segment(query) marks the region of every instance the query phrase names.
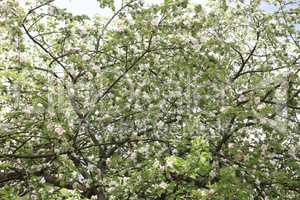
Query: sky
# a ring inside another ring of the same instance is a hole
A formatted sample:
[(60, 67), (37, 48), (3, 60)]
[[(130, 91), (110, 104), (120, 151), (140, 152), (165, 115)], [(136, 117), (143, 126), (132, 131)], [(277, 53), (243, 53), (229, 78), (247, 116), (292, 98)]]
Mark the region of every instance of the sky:
[[(97, 0), (55, 0), (55, 3), (58, 7), (65, 8), (73, 13), (78, 14), (84, 14), (89, 16), (93, 16), (96, 14), (107, 16), (113, 13), (108, 9), (101, 9), (98, 4)], [(277, 8), (276, 7), (266, 3), (262, 3), (261, 8), (269, 12), (272, 12), (277, 10)], [(161, 3), (165, 0), (146, 0), (146, 2), (151, 3)], [(198, 2), (205, 3), (206, 0), (191, 0), (194, 2)], [(122, 0), (117, 0), (116, 7), (120, 6)]]
[(61, 8), (65, 8), (75, 14), (80, 14), (80, 15), (84, 14), (90, 16), (92, 16), (96, 14), (103, 15), (110, 15), (111, 13), (112, 12), (108, 9), (102, 9), (100, 8), (98, 3), (97, 0), (55, 0), (55, 2), (54, 2), (57, 6)]
[[(110, 16), (113, 14), (111, 10), (106, 8), (107, 9), (101, 9), (98, 4), (97, 0), (55, 0), (54, 4), (61, 8), (65, 8), (72, 13), (81, 15), (83, 14), (87, 15), (91, 17), (97, 14), (97, 15), (106, 16)], [(261, 5), (261, 9), (267, 12), (274, 12), (278, 10), (279, 9), (275, 6), (264, 2)], [(156, 3), (161, 3), (165, 0), (146, 0), (146, 2), (151, 4)], [(192, 0), (192, 2), (200, 2), (205, 5), (206, 0)], [(116, 8), (120, 7), (121, 3), (122, 0), (117, 0), (116, 7)], [(298, 30), (300, 30), (300, 24), (295, 25)]]
[[(100, 8), (98, 3), (97, 0), (55, 0), (55, 2), (54, 2), (58, 7), (65, 8), (73, 13), (78, 14), (84, 14), (93, 17), (95, 14), (107, 16), (112, 14), (112, 11), (109, 9), (102, 9)], [(150, 4), (157, 3), (161, 3), (165, 0), (146, 0), (147, 3), (152, 3)], [(115, 5), (117, 9), (118, 9), (121, 5), (122, 0), (116, 0), (116, 4)]]

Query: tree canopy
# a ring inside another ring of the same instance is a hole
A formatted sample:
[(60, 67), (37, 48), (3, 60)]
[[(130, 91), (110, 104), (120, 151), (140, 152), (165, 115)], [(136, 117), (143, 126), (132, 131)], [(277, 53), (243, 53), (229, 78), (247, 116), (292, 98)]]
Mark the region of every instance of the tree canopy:
[[(219, 200), (300, 199), (300, 42), (300, 2), (296, 0), (243, 1), (239, 0), (211, 0), (206, 3), (184, 0), (167, 0), (159, 4), (150, 4), (141, 0), (123, 0), (119, 7), (113, 0), (98, 0), (100, 7), (113, 9), (113, 15), (89, 17), (84, 15), (76, 15), (55, 6), (53, 0), (33, 0), (29, 1), (5, 0), (0, 3), (0, 199), (9, 200), (50, 199), (141, 200), (206, 199)], [(266, 2), (276, 8), (273, 12), (264, 10), (261, 5)]]

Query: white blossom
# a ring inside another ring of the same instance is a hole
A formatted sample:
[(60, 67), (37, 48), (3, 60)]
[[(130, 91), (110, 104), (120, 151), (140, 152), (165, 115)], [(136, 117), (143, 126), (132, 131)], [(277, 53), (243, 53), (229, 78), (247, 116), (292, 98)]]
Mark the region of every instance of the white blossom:
[(58, 125), (56, 126), (54, 131), (60, 136), (62, 136), (65, 132), (65, 130), (62, 126)]
[(157, 124), (157, 127), (160, 129), (162, 129), (164, 125), (164, 122), (163, 121), (159, 121)]
[(233, 143), (228, 143), (228, 147), (229, 149), (233, 149), (235, 146), (235, 144)]
[(167, 189), (168, 185), (166, 182), (161, 182), (159, 185), (159, 187), (163, 189)]

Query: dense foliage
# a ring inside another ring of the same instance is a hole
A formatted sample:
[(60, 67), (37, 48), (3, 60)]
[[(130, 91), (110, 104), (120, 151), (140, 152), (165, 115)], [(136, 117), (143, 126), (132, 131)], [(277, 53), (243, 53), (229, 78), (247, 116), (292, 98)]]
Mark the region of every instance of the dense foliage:
[(110, 7), (114, 13), (111, 17), (97, 16), (90, 18), (86, 16), (77, 16), (55, 6), (54, 1), (34, 0), (22, 4), (17, 0), (1, 0), (0, 5), (0, 165), (0, 199), (62, 199), (133, 200), (210, 199), (219, 200), (300, 199), (300, 48), (299, 43), (300, 1), (266, 1), (276, 10), (270, 11), (262, 10), (262, 1), (211, 0), (204, 4), (182, 0), (166, 0), (161, 4), (151, 4), (136, 0), (124, 1), (120, 7), (111, 0), (99, 0), (100, 7)]

